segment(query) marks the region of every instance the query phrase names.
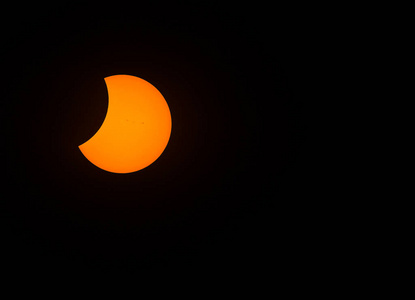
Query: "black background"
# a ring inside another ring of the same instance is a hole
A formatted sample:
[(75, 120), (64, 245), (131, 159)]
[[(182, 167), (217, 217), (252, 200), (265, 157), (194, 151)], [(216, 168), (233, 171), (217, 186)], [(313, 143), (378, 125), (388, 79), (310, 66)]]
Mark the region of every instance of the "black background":
[[(11, 272), (103, 273), (112, 271), (131, 272), (166, 269), (197, 272), (243, 272), (249, 270), (262, 271), (285, 267), (292, 270), (306, 256), (307, 230), (308, 189), (310, 185), (307, 142), (306, 102), (313, 97), (304, 98), (306, 61), (310, 46), (306, 37), (308, 19), (298, 11), (273, 4), (228, 4), (217, 2), (190, 5), (181, 2), (172, 4), (146, 4), (99, 6), (76, 6), (70, 3), (10, 9), (2, 25), (2, 82), (3, 162), (7, 166), (2, 197), (4, 266)], [(100, 127), (105, 117), (108, 101), (104, 77), (116, 74), (134, 75), (149, 81), (164, 95), (172, 114), (172, 134), (168, 145), (161, 157), (149, 167), (131, 174), (115, 174), (104, 171), (91, 164), (79, 151), (78, 146), (88, 140)]]

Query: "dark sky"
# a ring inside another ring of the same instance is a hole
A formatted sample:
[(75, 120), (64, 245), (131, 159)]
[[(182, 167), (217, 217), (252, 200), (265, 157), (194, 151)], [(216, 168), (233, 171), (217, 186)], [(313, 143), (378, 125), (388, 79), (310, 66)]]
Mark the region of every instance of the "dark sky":
[[(28, 272), (101, 273), (116, 271), (136, 273), (145, 270), (173, 270), (217, 272), (259, 271), (289, 264), (296, 255), (301, 256), (305, 208), (308, 204), (307, 136), (306, 107), (303, 95), (303, 65), (309, 45), (305, 40), (306, 23), (297, 10), (270, 3), (265, 5), (226, 5), (219, 1), (208, 4), (143, 5), (136, 7), (79, 7), (69, 3), (41, 7), (12, 8), (2, 22), (2, 118), (5, 141), (1, 149), (7, 177), (4, 183), (3, 235), (7, 270)], [(113, 174), (97, 168), (84, 158), (77, 148), (97, 131), (105, 118), (108, 101), (104, 77), (117, 74), (134, 75), (149, 81), (163, 94), (171, 110), (173, 125), (171, 139), (162, 156), (148, 168), (129, 174)]]

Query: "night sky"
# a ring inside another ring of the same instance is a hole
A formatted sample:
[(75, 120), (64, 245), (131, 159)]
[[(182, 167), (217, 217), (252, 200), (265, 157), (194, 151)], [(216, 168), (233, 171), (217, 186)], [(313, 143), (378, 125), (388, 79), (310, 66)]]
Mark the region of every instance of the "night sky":
[[(174, 2), (171, 6), (148, 4), (135, 7), (100, 7), (76, 6), (70, 3), (10, 9), (2, 23), (2, 158), (6, 168), (2, 199), (2, 232), (3, 264), (8, 272), (86, 274), (113, 272), (135, 273), (151, 270), (179, 270), (185, 272), (260, 272), (289, 266), (301, 256), (306, 237), (304, 217), (309, 198), (306, 107), (303, 91), (302, 77), (305, 46), (302, 31), (307, 25), (294, 11), (272, 3), (253, 7), (242, 2), (237, 6), (215, 2), (187, 5)], [(108, 98), (104, 77), (117, 74), (127, 74), (142, 78), (154, 85), (165, 97), (172, 115), (172, 135), (164, 153), (152, 165), (136, 173), (118, 174), (106, 172), (91, 164), (77, 148), (100, 128), (107, 112)]]

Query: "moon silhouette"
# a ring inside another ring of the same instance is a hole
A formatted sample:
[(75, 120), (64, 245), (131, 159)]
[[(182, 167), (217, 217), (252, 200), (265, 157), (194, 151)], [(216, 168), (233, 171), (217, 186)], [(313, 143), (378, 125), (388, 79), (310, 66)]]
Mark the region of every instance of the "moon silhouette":
[(109, 172), (118, 173), (129, 173), (138, 171), (150, 165), (159, 158), (167, 146), (171, 133), (172, 122), (169, 108), (163, 96), (152, 84), (136, 76), (124, 75), (115, 75), (104, 78), (107, 87), (109, 100), (107, 114), (103, 123), (98, 131), (86, 142), (79, 146), (80, 151), (94, 165)]

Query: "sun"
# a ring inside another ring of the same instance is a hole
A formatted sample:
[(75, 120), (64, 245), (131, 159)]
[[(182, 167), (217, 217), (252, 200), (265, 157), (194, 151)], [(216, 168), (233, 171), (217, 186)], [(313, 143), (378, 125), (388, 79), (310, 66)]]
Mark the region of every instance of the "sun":
[(138, 77), (129, 75), (114, 75), (104, 78), (108, 91), (108, 110), (103, 124), (93, 137), (78, 147), (83, 155), (94, 165), (104, 170), (115, 173), (128, 173), (135, 172), (147, 167), (157, 160), (166, 148), (171, 135), (172, 123), (170, 110), (166, 101), (163, 96), (152, 84)]

